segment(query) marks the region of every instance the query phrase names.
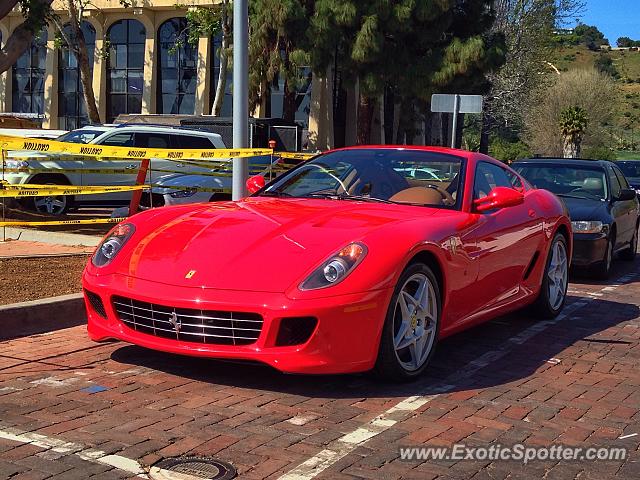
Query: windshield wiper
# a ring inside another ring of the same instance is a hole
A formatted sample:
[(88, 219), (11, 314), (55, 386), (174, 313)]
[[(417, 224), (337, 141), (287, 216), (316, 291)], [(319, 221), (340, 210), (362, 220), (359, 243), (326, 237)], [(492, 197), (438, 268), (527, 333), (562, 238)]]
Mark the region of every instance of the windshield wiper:
[(578, 199), (597, 200), (601, 200), (601, 199), (595, 196), (583, 196), (567, 193), (558, 193), (557, 196), (562, 197), (574, 198)]
[(344, 200), (370, 201), (374, 202), (385, 203), (396, 203), (389, 200), (379, 198), (360, 195), (353, 195), (343, 194), (341, 195), (337, 195), (337, 198)]

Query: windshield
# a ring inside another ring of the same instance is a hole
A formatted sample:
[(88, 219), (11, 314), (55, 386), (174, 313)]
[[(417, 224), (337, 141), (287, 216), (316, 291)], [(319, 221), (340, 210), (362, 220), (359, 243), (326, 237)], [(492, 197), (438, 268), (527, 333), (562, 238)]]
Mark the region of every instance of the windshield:
[(97, 137), (105, 133), (103, 130), (95, 130), (83, 129), (81, 130), (75, 130), (67, 133), (61, 136), (56, 139), (58, 141), (72, 143), (77, 143), (88, 144)]
[(261, 191), (258, 195), (306, 198), (329, 198), (339, 200), (364, 200), (451, 207), (459, 205), (459, 188), (463, 159), (453, 155), (427, 151), (388, 149), (354, 149), (333, 152), (319, 156), (285, 174)]
[(545, 189), (561, 196), (600, 200), (605, 200), (607, 196), (607, 184), (604, 169), (596, 167), (590, 167), (541, 164), (515, 164), (513, 168), (537, 188)]
[(620, 161), (615, 164), (623, 171), (624, 175), (628, 178), (640, 178), (640, 161), (628, 162)]

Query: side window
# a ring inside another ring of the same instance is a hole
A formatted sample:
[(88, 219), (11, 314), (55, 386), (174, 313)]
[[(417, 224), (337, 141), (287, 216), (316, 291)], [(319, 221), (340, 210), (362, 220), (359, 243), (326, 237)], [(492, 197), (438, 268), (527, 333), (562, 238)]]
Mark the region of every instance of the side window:
[(619, 180), (616, 175), (612, 167), (608, 165), (606, 169), (611, 187), (611, 192), (613, 199), (619, 196), (621, 192), (622, 187)]
[(133, 147), (134, 145), (133, 133), (124, 132), (122, 133), (117, 133), (109, 137), (100, 143), (101, 145), (114, 146)]
[(216, 148), (215, 146), (209, 138), (189, 135), (173, 135), (173, 144), (175, 148), (184, 149), (200, 149), (207, 150)]
[(621, 186), (626, 189), (630, 189), (632, 188), (627, 180), (625, 176), (622, 172), (618, 167), (612, 167), (619, 181)]
[(152, 133), (140, 132), (135, 134), (135, 147), (142, 148), (156, 148), (167, 149), (171, 148), (170, 143), (170, 135), (166, 134)]
[(518, 176), (507, 170), (505, 170), (507, 176), (511, 184), (512, 188), (513, 188), (519, 191), (523, 191), (524, 190), (523, 185), (521, 180)]
[(507, 175), (507, 171), (499, 166), (486, 162), (479, 162), (476, 168), (476, 174), (474, 182), (474, 199), (481, 198), (489, 194), (492, 189), (498, 186), (513, 188), (512, 182)]

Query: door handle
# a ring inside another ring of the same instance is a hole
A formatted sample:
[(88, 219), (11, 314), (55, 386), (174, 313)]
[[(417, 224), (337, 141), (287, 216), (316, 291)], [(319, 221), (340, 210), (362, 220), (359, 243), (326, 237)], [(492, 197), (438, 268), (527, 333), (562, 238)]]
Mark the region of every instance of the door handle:
[(530, 218), (536, 218), (537, 214), (536, 214), (535, 210), (531, 209), (529, 209), (528, 214)]

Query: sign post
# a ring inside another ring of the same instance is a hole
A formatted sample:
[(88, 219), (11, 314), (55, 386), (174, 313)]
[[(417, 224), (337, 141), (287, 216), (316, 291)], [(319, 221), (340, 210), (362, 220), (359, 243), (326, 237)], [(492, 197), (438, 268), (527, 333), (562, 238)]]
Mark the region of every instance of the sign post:
[(483, 103), (483, 97), (479, 95), (441, 94), (433, 94), (431, 100), (431, 112), (449, 113), (453, 113), (453, 121), (451, 137), (451, 148), (456, 148), (456, 134), (458, 126), (458, 115), (461, 113), (482, 113)]
[[(248, 23), (248, 0), (233, 0), (233, 36), (234, 40), (233, 57), (233, 148), (249, 148), (248, 141)], [(246, 192), (245, 184), (248, 176), (248, 161), (247, 157), (233, 158), (232, 189), (232, 200), (238, 200), (244, 197)]]

